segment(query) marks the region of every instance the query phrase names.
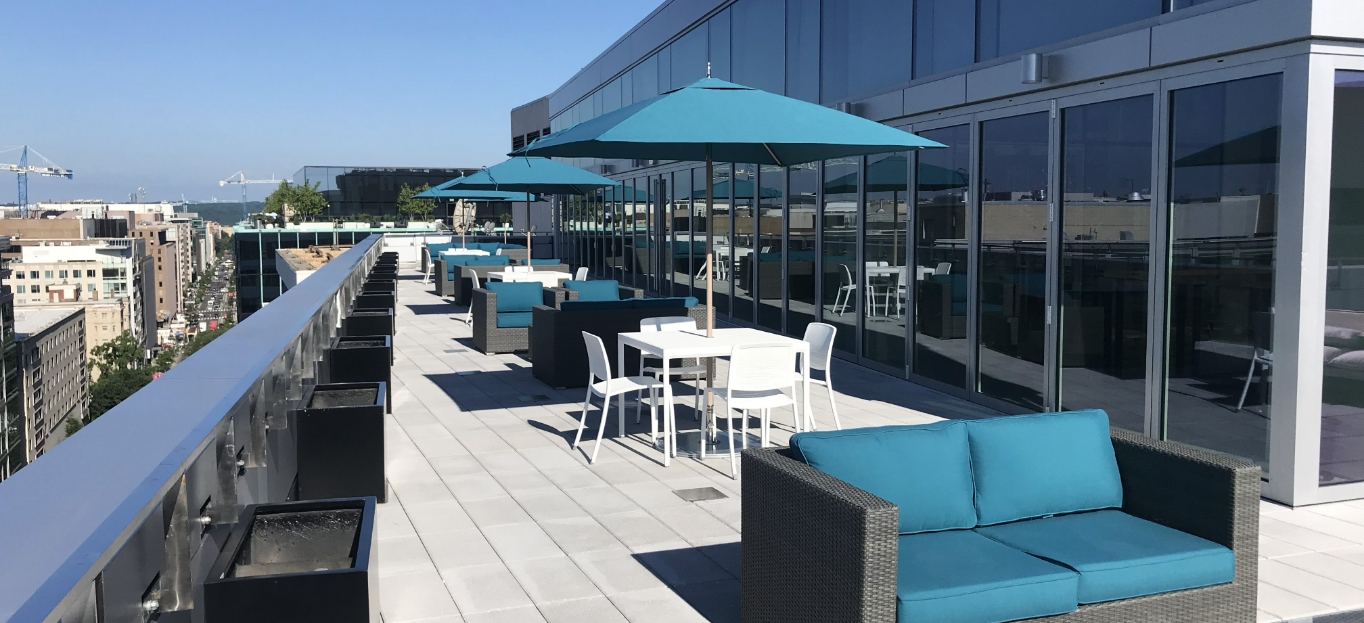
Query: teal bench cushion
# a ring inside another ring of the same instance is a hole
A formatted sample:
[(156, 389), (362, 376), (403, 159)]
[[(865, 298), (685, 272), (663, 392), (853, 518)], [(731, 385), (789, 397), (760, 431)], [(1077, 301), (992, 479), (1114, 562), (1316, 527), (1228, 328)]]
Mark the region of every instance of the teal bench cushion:
[(565, 288), (578, 292), (578, 301), (611, 301), (620, 300), (619, 285), (616, 280), (601, 280), (589, 281), (567, 280), (563, 283)]
[(499, 317), (499, 326), (503, 326), (500, 319), (501, 315), (506, 312), (531, 312), (534, 306), (539, 305), (542, 300), (542, 285), (537, 282), (490, 282), (485, 285), (486, 289), (496, 294), (496, 311)]
[(900, 536), (898, 544), (897, 584), (897, 623), (992, 623), (1068, 613), (1077, 609), (1077, 573), (1033, 557), (967, 530), (955, 530)]
[(977, 517), (980, 525), (989, 525), (1058, 514), (1121, 507), (1123, 499), (1121, 482), (1110, 436), (1107, 414), (1100, 410), (1080, 411), (1001, 417), (964, 422), (968, 432)]
[(975, 529), (979, 533), (1003, 544), (1067, 567), (1079, 573), (1078, 601), (1083, 605), (1232, 582), (1236, 556), (1231, 550), (1216, 543), (1114, 510), (1104, 510), (1030, 520)]
[(532, 312), (501, 312), (496, 314), (496, 326), (499, 328), (519, 328), (530, 327), (532, 320)]
[(953, 421), (914, 426), (893, 426), (799, 433), (791, 437), (789, 444), (797, 457), (816, 469), (871, 493), (899, 506), (899, 534), (975, 527), (976, 523), (966, 429), (962, 422)]

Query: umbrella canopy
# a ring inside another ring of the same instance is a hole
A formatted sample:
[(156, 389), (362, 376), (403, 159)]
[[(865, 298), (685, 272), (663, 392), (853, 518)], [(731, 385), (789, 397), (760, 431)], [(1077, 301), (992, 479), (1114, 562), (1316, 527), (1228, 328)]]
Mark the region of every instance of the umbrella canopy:
[(489, 191), (458, 189), (443, 189), (438, 186), (414, 195), (415, 198), (452, 199), (462, 199), (468, 201), (484, 201), (491, 202), (496, 201), (519, 202), (535, 200), (526, 193), (518, 193), (498, 191)]
[(898, 129), (822, 106), (711, 78), (704, 78), (690, 85), (608, 113), (537, 140), (515, 153), (533, 156), (704, 161), (709, 156), (712, 160), (784, 166), (842, 157), (946, 146)]
[(567, 164), (540, 157), (523, 157), (515, 157), (472, 174), (443, 184), (439, 188), (470, 190), (522, 192), (553, 194), (584, 194), (598, 188), (616, 186), (618, 182)]

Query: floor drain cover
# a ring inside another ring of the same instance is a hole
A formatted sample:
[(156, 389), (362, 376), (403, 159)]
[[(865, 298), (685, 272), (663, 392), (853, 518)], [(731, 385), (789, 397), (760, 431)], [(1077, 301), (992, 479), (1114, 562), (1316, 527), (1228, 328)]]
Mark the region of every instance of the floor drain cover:
[(446, 350), (442, 352), (449, 354), (454, 353), (463, 353), (468, 352), (467, 349), (450, 349), (452, 350)]
[(693, 502), (722, 499), (729, 497), (714, 487), (704, 487), (691, 489), (673, 490), (674, 493), (686, 501)]

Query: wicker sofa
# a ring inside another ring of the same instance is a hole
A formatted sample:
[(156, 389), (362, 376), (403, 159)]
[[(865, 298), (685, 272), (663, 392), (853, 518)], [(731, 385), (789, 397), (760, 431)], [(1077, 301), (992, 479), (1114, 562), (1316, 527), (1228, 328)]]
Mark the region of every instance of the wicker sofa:
[(541, 284), (537, 282), (494, 282), (472, 290), (472, 332), (475, 348), (487, 354), (526, 351), (529, 347), (529, 330), (533, 308), (543, 299)]
[[(1121, 483), (1116, 499), (1106, 484), (1107, 502), (1053, 516), (1041, 501), (1081, 490), (1066, 473), (1092, 477), (1095, 470), (1067, 470), (1039, 487), (1004, 488), (1023, 504), (1040, 503), (1013, 522), (997, 523), (996, 511), (1001, 485), (1011, 477), (1037, 475), (1047, 469), (981, 476), (981, 469), (995, 470), (1017, 456), (1074, 468), (1070, 446), (1018, 436), (994, 439), (995, 449), (1012, 442), (1013, 450), (993, 453), (970, 432), (965, 522), (954, 529), (915, 533), (913, 528), (944, 528), (906, 523), (942, 520), (940, 500), (922, 495), (899, 505), (846, 481), (859, 479), (828, 452), (839, 447), (837, 436), (898, 429), (966, 427), (986, 423), (1073, 415), (1041, 414), (929, 425), (819, 432), (825, 439), (793, 436), (791, 448), (747, 450), (743, 455), (742, 619), (747, 622), (856, 621), (860, 622), (1028, 620), (1073, 622), (1144, 621), (1251, 622), (1256, 616), (1260, 468), (1249, 462), (1111, 428), (1105, 436), (1106, 414), (1096, 425), (1092, 411), (1089, 416), (1089, 447), (1112, 445), (1108, 465), (1097, 471)], [(996, 574), (1018, 565), (1041, 565), (1053, 577), (1010, 587), (1000, 583), (971, 586), (971, 573)], [(894, 498), (926, 483), (941, 486), (948, 471), (923, 472), (922, 465), (898, 485), (881, 491)], [(1154, 534), (1172, 538), (1199, 555), (1145, 557)], [(1098, 538), (1075, 526), (1096, 518), (1117, 518), (1140, 529), (1110, 530)], [(941, 549), (951, 539), (976, 539), (982, 551)], [(1053, 528), (1049, 540), (1029, 542), (1027, 529)], [(920, 459), (945, 446), (936, 443), (901, 455)], [(1051, 594), (1050, 606), (1037, 602)], [(1010, 559), (996, 564), (994, 554)]]
[[(470, 305), (473, 284), (471, 274), (477, 274), (480, 284), (488, 282), (488, 273), (505, 271), (510, 266), (521, 264), (514, 260), (503, 260), (493, 259), (507, 256), (474, 256), (481, 259), (438, 260), (438, 269), (436, 289), (438, 295), (452, 297), (457, 304)], [(569, 266), (556, 259), (539, 259), (531, 261), (535, 270), (559, 272), (568, 272)]]
[[(588, 356), (581, 332), (586, 331), (603, 339), (612, 371), (616, 370), (618, 354), (617, 337), (618, 333), (638, 331), (641, 319), (657, 317), (689, 316), (703, 325), (707, 309), (691, 297), (648, 299), (634, 297), (616, 301), (597, 302), (593, 301), (563, 300), (557, 307), (542, 305), (534, 307), (531, 331), (532, 368), (534, 377), (555, 388), (585, 387)], [(634, 374), (638, 367), (639, 352), (627, 348), (625, 365), (627, 373)]]

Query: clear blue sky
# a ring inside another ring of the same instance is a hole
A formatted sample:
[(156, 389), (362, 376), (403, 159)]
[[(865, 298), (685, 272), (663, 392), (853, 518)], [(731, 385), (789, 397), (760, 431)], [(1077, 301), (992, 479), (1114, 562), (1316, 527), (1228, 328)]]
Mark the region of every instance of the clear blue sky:
[[(220, 188), (216, 182), (242, 169), (252, 178), (289, 177), (302, 165), (483, 166), (499, 162), (509, 148), (509, 109), (551, 92), (660, 4), (660, 0), (580, 0), (282, 1), (192, 2), (166, 0), (100, 1), (76, 0), (64, 3), (6, 2), (0, 57), (0, 146), (27, 144), (76, 174), (73, 180), (30, 177), (29, 201), (98, 198), (118, 202), (141, 185), (150, 199), (239, 200), (239, 187)], [(0, 173), (0, 204), (15, 201), (14, 174)], [(265, 186), (252, 186), (251, 199), (261, 199)], [(18, 159), (12, 151), (0, 160)]]

